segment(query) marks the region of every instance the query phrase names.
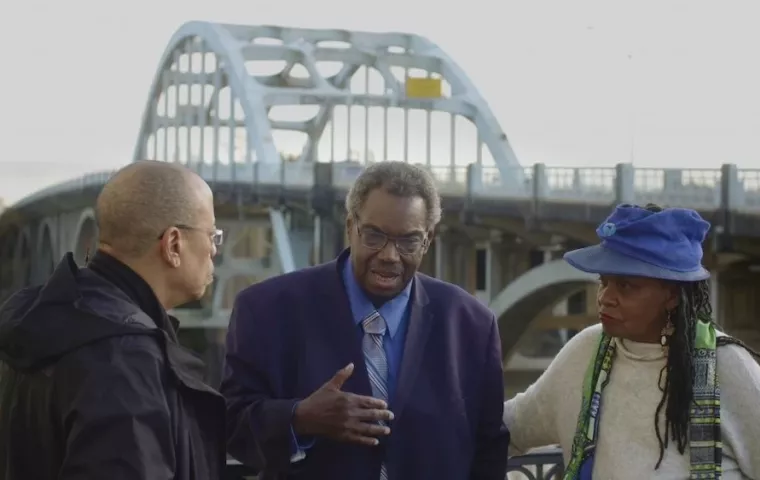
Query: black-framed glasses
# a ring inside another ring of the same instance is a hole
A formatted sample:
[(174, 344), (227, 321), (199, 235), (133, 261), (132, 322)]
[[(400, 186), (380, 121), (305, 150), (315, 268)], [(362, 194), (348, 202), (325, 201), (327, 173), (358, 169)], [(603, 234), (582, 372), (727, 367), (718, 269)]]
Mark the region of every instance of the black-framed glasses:
[[(180, 229), (184, 230), (199, 231), (208, 234), (212, 240), (215, 246), (222, 246), (224, 238), (224, 234), (223, 230), (214, 228), (210, 230), (208, 229), (182, 224), (175, 224), (174, 227)], [(162, 238), (165, 232), (157, 238)]]
[(399, 254), (406, 256), (410, 256), (418, 254), (425, 244), (427, 239), (419, 235), (404, 236), (398, 237), (388, 235), (381, 231), (370, 227), (361, 227), (356, 218), (356, 227), (363, 246), (369, 249), (377, 251), (384, 249), (389, 241), (393, 242)]

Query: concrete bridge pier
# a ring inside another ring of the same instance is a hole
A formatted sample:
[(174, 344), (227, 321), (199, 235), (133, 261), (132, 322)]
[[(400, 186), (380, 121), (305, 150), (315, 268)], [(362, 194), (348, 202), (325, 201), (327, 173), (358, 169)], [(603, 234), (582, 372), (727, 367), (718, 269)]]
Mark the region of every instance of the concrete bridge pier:
[(496, 292), (501, 291), (503, 278), (502, 271), (502, 261), (503, 245), (501, 232), (492, 229), (487, 240), (475, 243), (475, 294), (484, 304), (489, 305)]
[(333, 259), (337, 256), (347, 243), (345, 225), (340, 220), (343, 216), (326, 215), (315, 213), (313, 217), (313, 229), (312, 252), (310, 264), (315, 265), (327, 262)]
[(63, 235), (60, 239), (61, 240), (59, 257), (68, 251), (72, 251), (75, 259), (78, 265), (83, 266), (88, 255), (93, 255), (97, 249), (98, 237), (98, 232), (93, 209), (89, 207), (77, 212), (70, 212), (67, 220), (61, 223)]
[(474, 260), (472, 242), (467, 236), (454, 229), (442, 228), (437, 236), (433, 245), (433, 252), (429, 252), (421, 267), (423, 272), (449, 282), (461, 286), (471, 293), (475, 293), (472, 287), (473, 281), (473, 271), (472, 264)]
[(735, 260), (731, 261), (729, 255), (720, 255), (713, 265), (709, 265), (712, 275), (709, 281), (711, 288), (710, 292), (713, 311), (713, 318), (724, 331), (739, 338), (755, 349), (760, 349), (760, 292), (760, 263), (755, 259)]
[[(554, 244), (554, 245), (543, 247), (541, 250), (543, 254), (543, 264), (551, 262), (553, 260), (561, 260), (566, 250), (559, 244)], [(568, 309), (568, 297), (558, 299), (558, 300), (551, 309), (551, 317), (565, 317), (570, 313)], [(564, 345), (569, 339), (569, 332), (568, 328), (564, 327), (555, 331), (561, 345)], [(582, 312), (573, 312), (576, 313), (587, 313), (584, 311)]]
[(433, 251), (434, 265), (431, 274), (437, 278), (448, 282), (450, 267), (449, 258), (450, 244), (446, 237), (447, 228), (444, 226), (440, 226), (436, 234), (432, 247)]
[(4, 236), (0, 235), (0, 304), (13, 288), (16, 281), (14, 269), (15, 243), (15, 235), (8, 235)]
[(13, 283), (13, 289), (17, 290), (30, 284), (33, 274), (33, 266), (32, 259), (34, 255), (34, 245), (31, 240), (32, 236), (32, 226), (28, 225), (19, 230), (16, 236), (14, 251), (15, 253), (12, 260), (13, 270), (16, 277)]
[(711, 276), (709, 280), (711, 305), (714, 320), (718, 325), (722, 325), (723, 321), (720, 309), (721, 308), (720, 297), (721, 293), (720, 282), (720, 273), (717, 269), (711, 272)]

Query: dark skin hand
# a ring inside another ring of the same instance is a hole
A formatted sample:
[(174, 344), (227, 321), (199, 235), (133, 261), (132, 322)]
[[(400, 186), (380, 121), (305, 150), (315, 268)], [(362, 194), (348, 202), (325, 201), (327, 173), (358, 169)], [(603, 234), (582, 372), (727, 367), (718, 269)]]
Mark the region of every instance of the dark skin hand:
[(372, 446), (380, 443), (376, 437), (390, 435), (390, 428), (376, 423), (379, 421), (390, 421), (394, 418), (385, 401), (369, 396), (363, 396), (341, 391), (343, 384), (353, 374), (354, 364), (349, 364), (338, 372), (328, 381), (308, 397), (300, 402), (294, 411), (294, 430), (298, 435), (311, 436), (322, 436), (340, 441)]

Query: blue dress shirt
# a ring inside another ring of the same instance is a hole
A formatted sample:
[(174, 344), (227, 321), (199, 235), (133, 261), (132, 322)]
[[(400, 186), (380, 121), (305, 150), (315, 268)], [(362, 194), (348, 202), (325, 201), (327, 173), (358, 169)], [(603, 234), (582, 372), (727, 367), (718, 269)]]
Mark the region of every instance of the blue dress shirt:
[[(411, 282), (394, 298), (386, 302), (377, 310), (386, 322), (387, 329), (384, 338), (383, 345), (388, 364), (388, 375), (387, 382), (389, 397), (389, 404), (392, 410), (392, 403), (402, 360), (409, 318), (409, 307), (413, 282)], [(362, 341), (364, 334), (361, 324), (362, 320), (376, 310), (361, 288), (355, 277), (350, 255), (342, 267), (342, 279), (349, 301), (352, 314), (356, 326), (358, 342)], [(305, 458), (305, 452), (313, 445), (314, 440), (310, 438), (298, 438), (291, 429), (292, 437), (291, 462), (296, 462)]]

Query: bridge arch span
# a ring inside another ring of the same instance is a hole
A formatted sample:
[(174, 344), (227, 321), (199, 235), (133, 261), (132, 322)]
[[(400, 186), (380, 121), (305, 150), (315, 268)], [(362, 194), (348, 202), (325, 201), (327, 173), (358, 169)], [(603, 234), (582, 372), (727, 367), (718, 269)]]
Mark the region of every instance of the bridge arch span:
[[(487, 147), (503, 184), (524, 178), (524, 171), (498, 121), (485, 100), (462, 68), (436, 44), (419, 35), (395, 33), (353, 32), (335, 29), (317, 29), (254, 25), (233, 25), (194, 21), (182, 25), (171, 38), (163, 53), (151, 84), (133, 157), (134, 161), (146, 159), (191, 161), (198, 169), (209, 161), (220, 163), (218, 141), (195, 141), (204, 145), (215, 144), (216, 153), (184, 154), (179, 147), (167, 148), (169, 130), (196, 127), (224, 126), (244, 130), (238, 145), (233, 145), (233, 133), (228, 142), (230, 162), (247, 164), (255, 162), (281, 165), (282, 158), (272, 134), (283, 130), (301, 134), (306, 142), (298, 159), (313, 160), (315, 145), (321, 137), (336, 105), (375, 107), (398, 107), (446, 112), (469, 121), (477, 132), (477, 151), (467, 162), (483, 165), (483, 147)], [(397, 78), (390, 67), (427, 70), (428, 76), (439, 75), (451, 90), (431, 100), (406, 94), (407, 79)], [(351, 92), (351, 80), (361, 67), (377, 71), (385, 83), (385, 93)], [(320, 112), (309, 121), (272, 119), (270, 110), (288, 106), (317, 106)], [(235, 105), (244, 118), (219, 119), (219, 92), (228, 87), (231, 94), (231, 105)], [(247, 68), (250, 62), (283, 62), (287, 65), (281, 73), (256, 75)], [(192, 94), (165, 95), (170, 88), (186, 87), (185, 91), (200, 85), (202, 93), (213, 82), (214, 92), (198, 101), (191, 100)], [(318, 72), (318, 63), (343, 64), (338, 73), (328, 75)], [(306, 68), (309, 79), (289, 77), (295, 65)], [(160, 114), (162, 106), (168, 107), (177, 103), (176, 115)], [(216, 69), (208, 70), (207, 54), (212, 54)], [(246, 167), (242, 173), (253, 176), (262, 174)], [(165, 154), (159, 155), (158, 144), (163, 141)], [(231, 169), (233, 182), (237, 177), (236, 169)], [(187, 140), (187, 150), (191, 149), (192, 140)], [(213, 176), (230, 174), (213, 171)], [(257, 40), (278, 40), (277, 44)], [(325, 45), (336, 43), (345, 45), (340, 47)], [(244, 154), (245, 159), (238, 158), (236, 152)]]
[(74, 253), (74, 259), (79, 265), (83, 265), (88, 248), (90, 249), (90, 255), (94, 254), (97, 246), (97, 227), (95, 219), (94, 209), (90, 207), (83, 210), (81, 213), (74, 231), (74, 241), (71, 249)]
[(0, 236), (0, 305), (4, 300), (14, 290), (15, 274), (15, 250), (18, 238), (18, 228), (11, 228)]
[(19, 230), (14, 251), (14, 268), (13, 266), (15, 280), (14, 287), (17, 290), (30, 285), (32, 278), (32, 253), (33, 243), (30, 228), (28, 225)]
[(188, 43), (198, 39), (202, 49), (209, 48), (204, 52), (218, 55), (215, 63), (216, 70), (221, 69), (226, 76), (227, 85), (231, 88), (231, 98), (239, 100), (246, 120), (244, 124), (248, 150), (255, 147), (257, 158), (270, 162), (279, 161), (280, 157), (271, 138), (270, 122), (263, 99), (264, 95), (264, 88), (248, 75), (241, 49), (240, 42), (236, 39), (221, 25), (206, 22), (192, 21), (185, 24), (173, 35), (163, 53), (151, 85), (147, 103), (144, 111), (139, 135), (133, 158), (134, 162), (148, 158), (146, 152), (150, 135), (159, 131), (152, 121), (155, 117), (155, 112), (161, 93), (165, 93), (164, 79), (172, 72), (170, 68), (182, 50)]
[(38, 232), (35, 254), (39, 261), (36, 270), (36, 279), (40, 283), (46, 279), (53, 271), (55, 267), (56, 258), (54, 230), (51, 223), (50, 219), (46, 219), (41, 222)]
[(491, 301), (490, 307), (498, 321), (501, 337), (502, 351), (505, 358), (510, 356), (514, 351), (516, 345), (531, 323), (546, 307), (559, 299), (570, 295), (589, 284), (597, 281), (597, 276), (575, 269), (562, 259), (558, 259), (543, 264), (528, 271), (512, 282)]

